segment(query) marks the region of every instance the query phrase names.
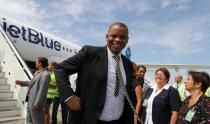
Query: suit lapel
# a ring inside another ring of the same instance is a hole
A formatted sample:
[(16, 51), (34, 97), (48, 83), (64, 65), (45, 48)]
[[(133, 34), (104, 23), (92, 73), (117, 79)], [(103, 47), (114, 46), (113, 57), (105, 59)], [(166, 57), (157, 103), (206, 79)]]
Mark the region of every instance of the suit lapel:
[(37, 72), (34, 76), (34, 77), (31, 81), (29, 87), (30, 88), (35, 84), (36, 80), (40, 77), (42, 72)]
[(128, 62), (124, 56), (122, 54), (121, 56), (122, 60), (125, 72), (126, 76), (126, 80), (127, 80), (126, 85), (127, 87), (128, 83), (131, 81), (130, 72), (131, 74), (130, 70), (130, 67)]
[(100, 50), (103, 51), (99, 53), (101, 53), (102, 63), (101, 68), (102, 66), (102, 71), (105, 83), (107, 84), (108, 72), (108, 59), (107, 46), (104, 47)]

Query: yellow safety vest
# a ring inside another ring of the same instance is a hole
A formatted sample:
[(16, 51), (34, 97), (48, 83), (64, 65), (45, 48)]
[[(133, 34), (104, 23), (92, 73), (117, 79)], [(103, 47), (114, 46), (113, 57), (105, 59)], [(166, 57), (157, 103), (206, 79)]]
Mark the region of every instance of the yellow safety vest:
[(178, 91), (182, 102), (183, 101), (184, 101), (186, 97), (184, 94), (185, 90), (185, 84), (181, 83), (179, 87), (178, 86)]
[(210, 97), (210, 87), (206, 90), (205, 95), (208, 97)]
[[(47, 94), (47, 98), (49, 98), (53, 99), (58, 96), (58, 93), (57, 88), (50, 88), (49, 86)], [(56, 86), (55, 77), (54, 72), (51, 72), (50, 74), (51, 78), (50, 85)]]

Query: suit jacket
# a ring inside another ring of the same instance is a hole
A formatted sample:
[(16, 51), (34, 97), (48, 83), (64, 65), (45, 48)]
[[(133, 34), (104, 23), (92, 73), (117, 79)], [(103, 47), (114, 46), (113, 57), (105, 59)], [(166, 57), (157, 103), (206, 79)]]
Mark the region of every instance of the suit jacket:
[[(68, 98), (73, 95), (77, 96), (81, 99), (82, 111), (76, 112), (71, 110), (70, 124), (96, 124), (99, 118), (104, 106), (106, 96), (107, 80), (108, 66), (108, 62), (107, 47), (102, 47), (84, 46), (77, 55), (71, 57), (59, 64), (55, 71), (56, 80), (59, 91), (61, 95), (61, 99), (65, 101)], [(132, 91), (132, 79), (134, 79), (132, 62), (122, 55), (122, 59), (125, 70), (127, 82), (126, 86), (129, 96)], [(69, 79), (69, 75), (74, 73), (78, 73), (78, 77), (76, 85), (76, 91), (74, 92), (72, 88), (68, 84)], [(124, 109), (123, 120), (129, 116), (133, 117), (133, 114), (131, 110), (126, 100)], [(124, 115), (125, 113), (130, 114), (128, 115)], [(134, 97), (130, 99), (135, 99)]]
[(50, 73), (46, 70), (42, 72), (36, 72), (33, 79), (30, 81), (22, 81), (21, 86), (26, 86), (30, 87), (28, 89), (28, 98), (29, 96), (28, 103), (28, 107), (32, 109), (33, 109), (33, 105), (35, 104), (39, 104), (40, 105), (40, 109), (43, 109), (46, 104), (47, 100), (47, 91), (49, 86), (50, 80)]

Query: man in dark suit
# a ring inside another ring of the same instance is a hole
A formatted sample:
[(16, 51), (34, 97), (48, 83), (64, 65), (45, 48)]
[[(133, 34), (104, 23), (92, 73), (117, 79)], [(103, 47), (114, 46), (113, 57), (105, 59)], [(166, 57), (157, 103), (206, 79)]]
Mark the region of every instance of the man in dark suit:
[[(84, 46), (78, 54), (64, 61), (55, 69), (55, 73), (57, 85), (62, 99), (66, 101), (71, 111), (69, 119), (69, 124), (123, 124), (129, 120), (127, 119), (133, 119), (133, 114), (131, 109), (123, 94), (122, 86), (118, 86), (116, 82), (116, 63), (113, 57), (117, 55), (120, 57), (119, 63), (119, 67), (121, 72), (121, 78), (126, 86), (127, 91), (131, 98), (130, 92), (131, 93), (133, 88), (132, 81), (134, 79), (133, 72), (133, 66), (131, 61), (121, 54), (121, 52), (126, 45), (128, 41), (128, 29), (125, 24), (120, 22), (116, 22), (110, 26), (107, 34), (106, 35), (107, 45), (104, 47)], [(76, 86), (76, 91), (74, 92), (72, 88), (68, 85), (69, 75), (73, 74), (78, 72), (78, 76)]]

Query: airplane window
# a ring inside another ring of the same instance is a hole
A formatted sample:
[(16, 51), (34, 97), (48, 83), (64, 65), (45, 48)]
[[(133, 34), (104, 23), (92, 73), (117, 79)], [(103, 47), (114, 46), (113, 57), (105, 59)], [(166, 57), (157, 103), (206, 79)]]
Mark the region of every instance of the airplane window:
[(63, 50), (65, 50), (65, 47), (63, 47)]
[(68, 48), (65, 49), (68, 51)]
[(72, 49), (70, 49), (70, 52), (72, 52)]

